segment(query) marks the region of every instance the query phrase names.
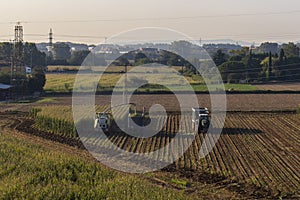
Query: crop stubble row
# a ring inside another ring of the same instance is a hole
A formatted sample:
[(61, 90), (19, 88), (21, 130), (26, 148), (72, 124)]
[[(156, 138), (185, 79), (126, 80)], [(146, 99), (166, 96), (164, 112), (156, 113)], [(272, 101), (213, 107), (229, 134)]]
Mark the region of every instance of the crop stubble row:
[[(227, 115), (225, 126), (221, 136), (211, 152), (205, 157), (200, 159), (198, 153), (203, 143), (206, 134), (196, 134), (194, 138), (191, 133), (191, 117), (185, 115), (173, 114), (168, 116), (161, 133), (153, 137), (146, 139), (114, 134), (109, 137), (111, 141), (119, 147), (127, 151), (138, 153), (146, 153), (153, 152), (171, 143), (174, 139), (175, 133), (181, 134), (178, 140), (175, 140), (175, 149), (167, 148), (160, 154), (154, 152), (152, 159), (169, 161), (194, 139), (190, 148), (175, 163), (175, 167), (180, 168), (196, 169), (198, 170), (232, 177), (241, 182), (250, 182), (257, 186), (287, 192), (294, 192), (300, 188), (300, 172), (297, 166), (300, 166), (299, 148), (300, 134), (299, 128), (300, 120), (299, 115), (287, 114), (250, 114), (236, 113)], [(211, 140), (202, 147), (209, 148), (213, 141)], [(163, 123), (164, 117), (159, 117), (158, 123)], [(181, 116), (183, 123), (180, 131), (179, 126)]]

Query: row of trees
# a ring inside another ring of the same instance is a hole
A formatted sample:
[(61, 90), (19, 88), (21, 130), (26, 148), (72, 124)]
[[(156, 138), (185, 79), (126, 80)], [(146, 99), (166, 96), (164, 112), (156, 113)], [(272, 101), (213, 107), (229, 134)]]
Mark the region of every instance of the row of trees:
[[(0, 83), (7, 84), (13, 84), (14, 87), (12, 89), (15, 93), (19, 93), (23, 95), (32, 94), (35, 92), (42, 92), (44, 86), (46, 82), (45, 72), (45, 66), (46, 54), (39, 51), (34, 43), (27, 43), (21, 44), (20, 43), (22, 51), (20, 57), (20, 58), (22, 60), (24, 73), (25, 71), (25, 66), (31, 67), (33, 71), (29, 74), (22, 73), (16, 74), (16, 78), (15, 82), (12, 82), (11, 77), (10, 70), (1, 70), (0, 75)], [(13, 44), (5, 42), (0, 44), (0, 63), (3, 68), (10, 67), (14, 48)]]
[[(32, 94), (35, 92), (43, 92), (43, 88), (46, 82), (46, 79), (45, 74), (43, 68), (38, 67), (34, 67), (32, 72), (31, 74), (25, 75), (19, 75), (18, 79), (20, 80), (17, 85), (14, 86), (14, 91), (23, 95)], [(11, 78), (10, 73), (6, 72), (1, 72), (0, 75), (0, 83), (5, 84), (11, 84)]]
[[(248, 47), (244, 47), (238, 50), (233, 50), (225, 53), (220, 49), (215, 52), (211, 57), (221, 72), (222, 78), (224, 82), (233, 83), (259, 82), (274, 81), (296, 81), (300, 80), (300, 66), (299, 49), (293, 42), (288, 44), (283, 44), (279, 51), (279, 55), (276, 51), (262, 52), (263, 48), (258, 51), (255, 49), (251, 49)], [(192, 74), (196, 72), (191, 64), (178, 55), (167, 51), (161, 51), (149, 50), (143, 51), (134, 51), (124, 55), (118, 59), (112, 64), (119, 65), (140, 65), (155, 62), (166, 65), (173, 66), (184, 66), (184, 74)], [(265, 49), (267, 45), (262, 44)], [(182, 48), (181, 44), (180, 48)]]
[(279, 54), (270, 51), (269, 53), (255, 53), (250, 49), (245, 47), (241, 50), (232, 51), (228, 54), (223, 53), (222, 50), (218, 50), (213, 56), (213, 59), (220, 71), (223, 79), (226, 82), (234, 83), (241, 82), (253, 82), (276, 81), (300, 81), (300, 66), (299, 47), (292, 43), (282, 45)]
[(53, 45), (52, 51), (50, 51), (48, 56), (47, 57), (47, 64), (50, 65), (73, 65), (77, 66), (81, 65), (84, 60), (86, 57), (90, 52), (91, 51), (85, 50), (75, 51), (71, 51), (71, 50), (70, 46), (67, 43), (59, 42), (54, 44)]
[[(23, 61), (25, 65), (30, 66), (45, 66), (46, 64), (46, 54), (39, 51), (34, 43), (30, 43), (26, 42), (27, 43), (21, 44), (22, 46), (23, 51), (21, 56)], [(13, 53), (13, 49), (14, 47), (12, 43), (4, 42), (2, 43), (0, 43), (0, 62), (1, 66), (10, 66), (11, 61)]]
[[(292, 81), (300, 80), (300, 67), (299, 48), (293, 43), (284, 44), (280, 46), (280, 51), (276, 51), (277, 46), (272, 43), (266, 43), (255, 49), (250, 49), (247, 47), (224, 52), (220, 49), (215, 52), (212, 56), (215, 63), (218, 67), (225, 82), (235, 83), (240, 82), (281, 81), (287, 80)], [(52, 55), (47, 55), (39, 51), (34, 43), (23, 43), (23, 56), (24, 64), (28, 66), (33, 66), (33, 73), (26, 77), (26, 81), (28, 91), (39, 90), (43, 87), (45, 80), (44, 69), (47, 64), (74, 65), (81, 65), (84, 60), (90, 52), (86, 50), (72, 52), (68, 44), (64, 43), (55, 43), (52, 50)], [(119, 57), (112, 65), (140, 65), (155, 62), (171, 66), (184, 66), (185, 73), (196, 73), (191, 64), (178, 55), (167, 51), (151, 49), (146, 48), (141, 51), (132, 51)], [(0, 43), (0, 66), (6, 66), (10, 65), (13, 49), (12, 43)], [(177, 50), (193, 49), (188, 54), (199, 53), (198, 49), (188, 42), (184, 41), (172, 42), (171, 47)], [(111, 60), (108, 54), (94, 54), (87, 64), (92, 65), (106, 65), (108, 60)], [(8, 74), (2, 73), (0, 76), (0, 83), (9, 83), (10, 79)], [(206, 55), (203, 52), (204, 60)], [(192, 51), (195, 47), (195, 52)]]

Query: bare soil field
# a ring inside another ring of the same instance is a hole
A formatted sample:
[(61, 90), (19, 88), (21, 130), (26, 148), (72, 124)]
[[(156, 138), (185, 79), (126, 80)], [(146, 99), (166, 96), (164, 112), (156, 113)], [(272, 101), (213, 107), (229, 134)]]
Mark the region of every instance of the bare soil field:
[(254, 85), (258, 88), (256, 89), (263, 90), (280, 91), (300, 91), (300, 83), (281, 83), (283, 84), (277, 83), (279, 84), (273, 83), (275, 84)]
[[(227, 111), (274, 111), (295, 110), (300, 103), (300, 94), (227, 94)], [(140, 109), (143, 105), (147, 108), (154, 104), (160, 104), (165, 106), (166, 110), (175, 111), (181, 110), (180, 109), (177, 98), (173, 95), (169, 94), (155, 94), (150, 95), (133, 95), (129, 101), (136, 104)], [(50, 102), (42, 103), (39, 105), (50, 105), (54, 104), (65, 105), (72, 105), (72, 97), (68, 96), (69, 97), (53, 97), (54, 101)], [(199, 106), (211, 108), (210, 97), (208, 94), (197, 94)], [(109, 105), (111, 102), (111, 95), (96, 95), (96, 104), (101, 105)]]
[[(226, 119), (226, 123), (221, 136), (213, 150), (204, 159), (199, 159), (199, 151), (206, 134), (197, 134), (195, 139), (192, 145), (184, 155), (177, 162), (165, 169), (175, 172), (180, 172), (187, 176), (191, 176), (194, 181), (204, 178), (195, 174), (210, 174), (215, 176), (207, 179), (207, 181), (217, 181), (226, 180), (230, 182), (225, 184), (237, 186), (241, 191), (257, 197), (263, 197), (270, 196), (275, 197), (299, 195), (300, 181), (300, 149), (299, 145), (300, 139), (300, 116), (293, 114), (244, 114), (229, 114)], [(179, 147), (188, 143), (190, 139), (191, 121), (191, 117), (182, 115), (173, 114), (168, 116), (167, 121), (161, 133), (154, 137), (147, 139), (130, 137), (124, 134), (113, 134), (108, 137), (115, 145), (129, 152), (142, 153), (152, 152), (170, 143), (176, 134), (182, 134), (178, 142)], [(167, 148), (164, 155), (153, 155), (153, 160), (158, 160), (168, 157), (172, 157), (174, 152)], [(101, 145), (105, 140), (97, 139), (94, 141), (85, 141), (92, 145)], [(185, 118), (182, 130), (178, 129), (180, 116)], [(212, 145), (211, 141), (203, 145)]]

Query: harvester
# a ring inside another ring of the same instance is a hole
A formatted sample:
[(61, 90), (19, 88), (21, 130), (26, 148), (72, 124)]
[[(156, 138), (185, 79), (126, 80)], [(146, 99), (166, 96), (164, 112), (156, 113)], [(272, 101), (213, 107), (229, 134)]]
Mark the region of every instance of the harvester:
[(129, 104), (122, 104), (115, 106), (111, 107), (107, 109), (102, 112), (97, 112), (96, 115), (94, 122), (94, 129), (97, 130), (101, 129), (105, 132), (110, 132), (114, 126), (114, 120), (111, 113), (112, 109), (114, 109), (118, 107), (127, 106), (128, 106), (128, 116), (124, 116), (130, 118), (137, 116), (136, 115), (136, 105), (132, 103), (127, 103)]
[(97, 129), (101, 129), (106, 132), (108, 132), (111, 127), (112, 119), (111, 114), (107, 112), (97, 112), (96, 115), (95, 123), (94, 124), (94, 128)]

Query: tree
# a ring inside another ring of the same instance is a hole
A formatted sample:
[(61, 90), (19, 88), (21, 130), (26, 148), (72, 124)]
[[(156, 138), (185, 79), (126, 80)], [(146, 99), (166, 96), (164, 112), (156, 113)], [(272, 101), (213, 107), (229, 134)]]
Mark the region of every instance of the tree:
[(192, 48), (193, 45), (189, 42), (184, 40), (179, 40), (181, 41), (175, 41), (171, 43), (170, 49), (176, 52), (179, 52), (181, 55), (183, 51), (187, 51), (187, 50)]
[(256, 51), (258, 52), (256, 53), (269, 53), (271, 51), (272, 54), (274, 54), (278, 53), (278, 44), (276, 43), (264, 42), (266, 43), (263, 43), (259, 46), (261, 47), (258, 47)]
[(247, 82), (248, 82), (250, 78), (249, 74), (249, 70), (253, 67), (252, 52), (252, 50), (250, 50), (248, 60), (247, 58), (246, 67), (246, 78)]
[(269, 55), (268, 66), (267, 75), (267, 79), (270, 80), (272, 75), (272, 54), (270, 50)]
[(279, 62), (280, 65), (284, 63), (284, 60), (286, 60), (285, 55), (284, 49), (280, 49)]
[(54, 60), (63, 61), (68, 61), (66, 60), (70, 59), (71, 55), (71, 50), (68, 44), (64, 43), (55, 43), (53, 46), (53, 56)]
[(125, 57), (127, 56), (122, 56), (118, 58), (114, 61), (113, 60), (113, 64), (112, 62), (111, 65), (118, 66), (129, 66), (130, 64), (129, 60)]
[(170, 56), (169, 54), (169, 60), (168, 58), (167, 65), (170, 66), (184, 66), (185, 62), (184, 64), (184, 58), (181, 58), (180, 56), (173, 53), (169, 52)]
[(262, 69), (261, 68), (261, 64), (262, 58), (260, 54), (253, 54), (252, 52), (242, 60), (245, 65), (246, 65), (246, 69), (248, 73), (246, 73), (247, 77), (246, 77), (248, 81), (254, 81), (258, 79), (259, 77), (259, 73), (260, 73)]
[(35, 68), (33, 71), (33, 72), (29, 78), (28, 79), (28, 86), (27, 84), (28, 92), (31, 94), (35, 92), (42, 92), (43, 90), (44, 84), (45, 86), (46, 80), (45, 74), (43, 70), (44, 69), (39, 68)]
[(226, 62), (226, 54), (222, 52), (223, 51), (219, 49), (213, 56), (213, 61), (215, 62), (216, 66), (219, 66)]
[(0, 83), (5, 84), (10, 84), (10, 80), (11, 78), (9, 73), (0, 72)]
[(13, 47), (11, 43), (5, 42), (4, 43), (0, 43), (0, 60), (4, 61), (5, 63), (9, 63), (11, 61), (12, 51)]
[(36, 66), (45, 66), (46, 64), (46, 54), (39, 51), (37, 48), (35, 43), (30, 43), (26, 42), (24, 45), (24, 61), (25, 65), (33, 67)]
[(91, 51), (83, 50), (81, 51), (74, 51), (71, 56), (71, 57), (68, 61), (70, 65), (73, 65), (78, 66), (82, 64), (84, 60), (88, 55), (90, 52)]
[(230, 83), (238, 83), (240, 79), (241, 80), (242, 80), (246, 78), (245, 75), (246, 67), (244, 63), (242, 62), (232, 61), (228, 61), (219, 66), (219, 70), (220, 70), (223, 81)]
[(287, 58), (295, 57), (299, 57), (299, 47), (298, 47), (293, 43), (291, 42), (287, 44), (282, 44), (281, 49), (283, 49), (285, 54)]
[(151, 62), (149, 58), (143, 53), (142, 52), (138, 52), (135, 56), (134, 61), (135, 61), (135, 65), (141, 65), (146, 64)]
[(84, 61), (84, 65), (89, 66), (106, 66), (107, 64), (105, 57), (104, 59), (104, 54), (93, 53), (93, 52), (88, 55), (88, 59), (85, 59)]
[(228, 60), (229, 61), (242, 61), (243, 57), (242, 55), (235, 55), (231, 56)]

